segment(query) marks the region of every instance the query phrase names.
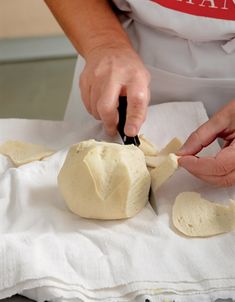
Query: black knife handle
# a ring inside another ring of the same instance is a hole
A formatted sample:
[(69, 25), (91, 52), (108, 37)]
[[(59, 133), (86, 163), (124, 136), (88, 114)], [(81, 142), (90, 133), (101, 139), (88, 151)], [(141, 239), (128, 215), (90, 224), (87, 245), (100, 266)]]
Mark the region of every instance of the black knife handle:
[(119, 104), (118, 108), (119, 116), (118, 131), (124, 143), (124, 144), (128, 145), (129, 144), (133, 144), (139, 147), (140, 143), (138, 136), (132, 137), (126, 136), (124, 132), (125, 123), (126, 123), (127, 104), (127, 97), (125, 96), (120, 96), (119, 99)]

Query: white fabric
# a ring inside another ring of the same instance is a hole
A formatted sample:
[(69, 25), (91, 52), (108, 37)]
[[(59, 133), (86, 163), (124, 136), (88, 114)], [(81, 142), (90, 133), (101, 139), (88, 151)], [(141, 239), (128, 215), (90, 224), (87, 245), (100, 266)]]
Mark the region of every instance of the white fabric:
[[(235, 198), (235, 189), (217, 189), (198, 180), (181, 169), (156, 193), (152, 208), (149, 204), (134, 218), (120, 221), (102, 221), (81, 219), (69, 211), (60, 195), (57, 187), (56, 178), (65, 158), (68, 146), (86, 138), (106, 139), (99, 123), (95, 123), (92, 119), (73, 125), (63, 122), (16, 120), (0, 120), (0, 142), (9, 139), (17, 139), (44, 144), (59, 150), (56, 154), (43, 161), (30, 163), (14, 169), (9, 160), (0, 155), (0, 299), (19, 293), (39, 301), (76, 301), (95, 302), (134, 301), (143, 302), (148, 298), (152, 302), (172, 301), (183, 302), (206, 302), (221, 298), (235, 298), (235, 232), (204, 239), (195, 238), (191, 239), (183, 237), (174, 230), (171, 221), (171, 210), (175, 197), (179, 192), (191, 190), (202, 193), (203, 197), (219, 202), (225, 202), (230, 198)], [(161, 148), (173, 137), (177, 136), (183, 140), (207, 118), (203, 105), (196, 103), (183, 103), (163, 104), (151, 107), (149, 111), (148, 119), (141, 131)], [(207, 152), (214, 153), (219, 147), (215, 143)], [(157, 209), (158, 217), (153, 209)]]

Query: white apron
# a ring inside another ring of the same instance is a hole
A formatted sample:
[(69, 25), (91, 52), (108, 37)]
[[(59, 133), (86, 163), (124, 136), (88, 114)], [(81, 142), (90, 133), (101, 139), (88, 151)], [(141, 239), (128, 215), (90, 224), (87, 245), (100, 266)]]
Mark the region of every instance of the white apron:
[[(235, 98), (235, 0), (117, 0), (113, 0), (113, 4), (117, 7), (117, 14), (129, 36), (134, 47), (141, 57), (151, 76), (151, 104), (175, 101), (203, 101), (209, 115), (216, 111), (224, 104)], [(64, 119), (81, 123), (93, 120), (84, 108), (78, 86), (80, 74), (84, 67), (85, 62), (80, 55), (76, 66), (72, 89)]]

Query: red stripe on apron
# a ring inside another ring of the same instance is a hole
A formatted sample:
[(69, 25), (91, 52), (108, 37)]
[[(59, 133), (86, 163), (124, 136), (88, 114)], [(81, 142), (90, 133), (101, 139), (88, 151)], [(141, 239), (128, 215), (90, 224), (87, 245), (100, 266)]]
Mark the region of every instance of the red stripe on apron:
[(219, 19), (231, 20), (235, 20), (235, 0), (152, 0), (152, 1), (170, 9), (193, 15)]

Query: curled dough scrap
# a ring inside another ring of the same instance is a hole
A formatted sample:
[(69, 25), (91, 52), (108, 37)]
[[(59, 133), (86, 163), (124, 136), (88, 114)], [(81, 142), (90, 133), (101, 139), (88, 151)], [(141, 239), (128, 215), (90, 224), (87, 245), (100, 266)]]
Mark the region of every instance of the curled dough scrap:
[(235, 201), (231, 200), (229, 204), (226, 206), (212, 202), (202, 198), (200, 194), (195, 192), (181, 192), (176, 198), (173, 208), (172, 217), (174, 225), (179, 231), (187, 236), (194, 237), (206, 237), (224, 233), (231, 231), (235, 229)]
[(55, 153), (55, 151), (41, 145), (28, 143), (26, 142), (9, 140), (0, 146), (0, 154), (2, 154), (10, 158), (14, 164), (17, 167), (27, 163), (38, 160), (41, 160)]

